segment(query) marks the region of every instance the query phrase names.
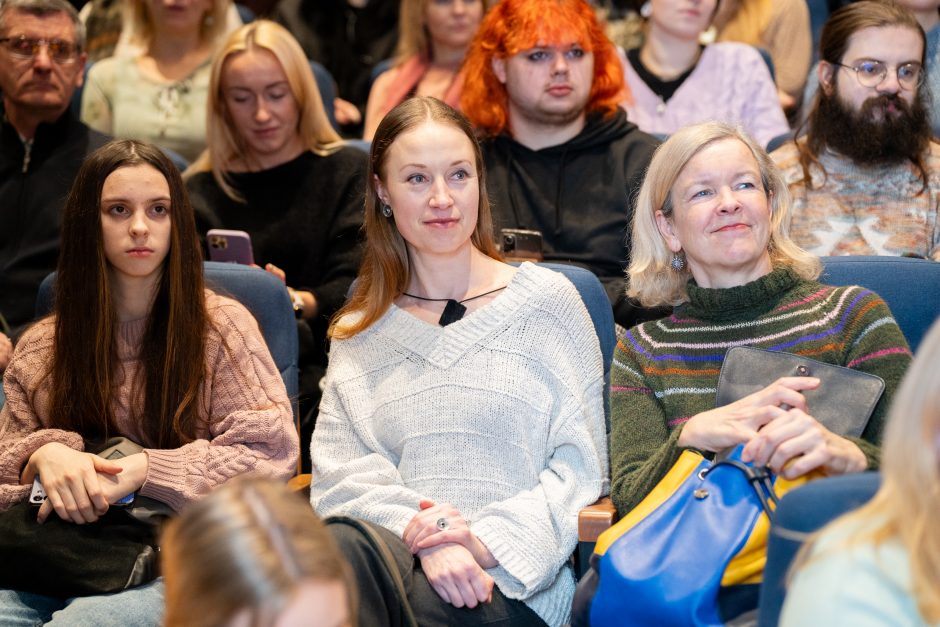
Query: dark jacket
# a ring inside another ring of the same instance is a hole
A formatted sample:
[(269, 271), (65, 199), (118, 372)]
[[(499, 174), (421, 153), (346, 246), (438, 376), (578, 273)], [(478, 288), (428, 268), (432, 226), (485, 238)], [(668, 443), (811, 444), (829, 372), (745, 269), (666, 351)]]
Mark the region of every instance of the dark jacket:
[(585, 127), (577, 136), (562, 144), (533, 151), (517, 142), (506, 133), (484, 142), (488, 192), (491, 200), (497, 235), (502, 228), (520, 228), (542, 231), (545, 261), (570, 262), (590, 269), (600, 278), (614, 307), (616, 322), (629, 327), (642, 318), (625, 297), (625, 272), (629, 255), (630, 228), (635, 198), (658, 141), (627, 121), (625, 113), (619, 109), (612, 117), (589, 116)]
[(29, 155), (16, 129), (5, 120), (0, 127), (0, 311), (15, 330), (33, 319), (37, 289), (44, 277), (55, 269), (58, 256), (62, 209), (76, 174), (86, 155), (107, 142), (109, 137), (87, 128), (68, 109), (54, 124), (39, 124)]

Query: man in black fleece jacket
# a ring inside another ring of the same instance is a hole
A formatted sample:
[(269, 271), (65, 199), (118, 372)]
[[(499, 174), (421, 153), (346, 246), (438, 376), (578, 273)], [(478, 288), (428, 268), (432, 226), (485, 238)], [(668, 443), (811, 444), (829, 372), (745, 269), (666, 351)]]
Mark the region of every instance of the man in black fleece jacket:
[(658, 141), (631, 124), (618, 104), (625, 92), (622, 68), (613, 45), (605, 36), (590, 6), (583, 0), (505, 0), (489, 11), (467, 57), (467, 83), (463, 90), (462, 109), (482, 132), (487, 179), (496, 229), (519, 228), (541, 231), (545, 260), (576, 263), (593, 271), (604, 284), (619, 324), (630, 326), (655, 315), (628, 301), (625, 295), (625, 271), (628, 261), (633, 202)]

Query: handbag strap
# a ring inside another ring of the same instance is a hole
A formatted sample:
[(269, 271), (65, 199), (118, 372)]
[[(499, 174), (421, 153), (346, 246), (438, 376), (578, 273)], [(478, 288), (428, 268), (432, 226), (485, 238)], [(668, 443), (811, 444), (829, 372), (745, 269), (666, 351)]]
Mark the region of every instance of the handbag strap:
[(406, 627), (419, 627), (419, 626), (408, 599), (404, 581), (396, 565), (396, 561), (385, 541), (366, 521), (346, 516), (337, 515), (328, 517), (324, 520), (325, 524), (344, 524), (357, 530), (367, 541), (382, 561), (385, 569), (398, 593), (400, 602), (402, 625)]
[(774, 488), (774, 474), (765, 466), (756, 466), (750, 465), (730, 456), (721, 456), (701, 474), (703, 478), (718, 467), (723, 466), (730, 466), (739, 470), (744, 474), (759, 500), (762, 507), (768, 518), (772, 522), (775, 509), (779, 503), (779, 499)]

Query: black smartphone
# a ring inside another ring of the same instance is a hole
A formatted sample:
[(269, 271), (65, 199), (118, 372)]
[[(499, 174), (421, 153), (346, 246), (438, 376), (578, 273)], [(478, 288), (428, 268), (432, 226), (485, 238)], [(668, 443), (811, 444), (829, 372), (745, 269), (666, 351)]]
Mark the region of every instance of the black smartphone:
[(511, 261), (543, 261), (542, 247), (543, 241), (541, 231), (520, 229), (501, 229), (500, 246), (504, 257)]

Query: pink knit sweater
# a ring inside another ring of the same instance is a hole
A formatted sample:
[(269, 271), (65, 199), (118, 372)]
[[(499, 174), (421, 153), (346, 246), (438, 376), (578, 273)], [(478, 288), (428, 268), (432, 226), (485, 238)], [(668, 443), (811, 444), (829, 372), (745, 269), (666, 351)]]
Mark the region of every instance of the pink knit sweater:
[[(286, 390), (254, 318), (240, 303), (206, 290), (207, 309), (211, 323), (207, 337), (205, 379), (201, 387), (201, 405), (209, 415), (197, 440), (174, 450), (145, 449), (149, 459), (148, 475), (139, 493), (165, 502), (176, 510), (235, 476), (249, 471), (286, 480), (294, 471), (299, 453), (299, 443)], [(83, 439), (78, 433), (49, 428), (49, 378), (44, 376), (53, 355), (53, 320), (49, 317), (32, 326), (19, 341), (3, 381), (7, 399), (0, 413), (0, 511), (26, 498), (30, 486), (20, 485), (20, 474), (32, 453), (47, 443), (58, 442), (83, 451)], [(141, 367), (136, 355), (147, 321), (139, 320), (119, 324), (117, 342), (122, 374), (116, 384), (114, 413), (121, 435), (141, 443), (144, 439), (138, 425), (132, 422), (129, 404), (133, 383)]]

